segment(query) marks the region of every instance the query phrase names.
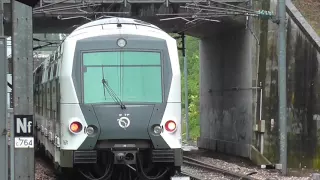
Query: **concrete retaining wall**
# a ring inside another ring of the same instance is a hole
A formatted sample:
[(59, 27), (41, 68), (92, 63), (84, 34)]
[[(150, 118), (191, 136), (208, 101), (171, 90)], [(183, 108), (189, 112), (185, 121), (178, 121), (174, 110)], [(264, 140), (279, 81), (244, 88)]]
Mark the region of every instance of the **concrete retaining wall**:
[[(320, 40), (317, 34), (311, 27), (292, 3), (288, 0), (287, 5), (287, 85), (288, 141), (288, 167), (297, 168), (320, 168), (320, 152), (318, 146), (320, 139), (320, 90), (320, 64)], [(265, 85), (264, 90), (263, 118), (266, 122), (267, 131), (265, 147), (266, 151), (265, 156), (273, 162), (278, 162), (279, 156), (278, 125), (278, 113), (277, 88), (278, 82), (277, 75), (278, 71), (277, 64), (277, 24), (269, 24), (268, 31), (268, 39), (267, 41), (268, 49), (265, 59), (265, 63), (261, 64), (262, 68), (265, 68), (265, 73), (260, 75)], [(270, 6), (273, 11), (276, 7), (276, 2), (272, 0)], [(272, 119), (274, 119), (274, 125), (271, 124)]]

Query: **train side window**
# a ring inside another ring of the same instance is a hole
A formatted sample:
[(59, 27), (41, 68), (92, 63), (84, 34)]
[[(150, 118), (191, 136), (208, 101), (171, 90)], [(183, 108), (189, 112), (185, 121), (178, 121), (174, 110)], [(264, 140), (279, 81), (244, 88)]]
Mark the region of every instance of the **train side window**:
[(50, 61), (51, 63), (54, 59), (54, 54), (50, 55), (49, 63)]
[(48, 68), (48, 73), (47, 78), (48, 76), (47, 80), (48, 78), (48, 82), (51, 78), (51, 69), (52, 69), (50, 65)]
[(43, 113), (46, 118), (47, 116), (47, 106), (48, 108), (47, 103), (47, 99), (48, 101), (47, 96), (47, 83), (45, 83), (44, 86), (45, 93), (44, 94), (44, 104)]
[(55, 61), (57, 59), (59, 55), (59, 51), (57, 50), (55, 53)]
[(47, 69), (44, 69), (42, 75), (41, 82), (42, 84), (44, 80), (45, 82), (46, 77), (45, 77), (47, 73)]
[(41, 85), (39, 87), (39, 97), (38, 95), (39, 106), (38, 113), (41, 114), (40, 111), (41, 111), (42, 103), (42, 97), (41, 99), (42, 94)]
[(39, 84), (43, 83), (42, 82), (43, 71), (43, 67), (41, 65), (41, 68), (39, 78)]
[(55, 63), (53, 67), (53, 77), (56, 77), (57, 75), (57, 63)]

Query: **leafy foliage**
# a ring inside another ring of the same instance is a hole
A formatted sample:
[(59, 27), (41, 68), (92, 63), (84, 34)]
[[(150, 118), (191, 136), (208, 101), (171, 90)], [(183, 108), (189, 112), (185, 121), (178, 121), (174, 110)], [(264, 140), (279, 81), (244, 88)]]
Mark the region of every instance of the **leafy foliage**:
[[(187, 36), (186, 41), (186, 53), (188, 69), (188, 82), (187, 80), (188, 88), (189, 118), (189, 133), (191, 140), (195, 140), (200, 134), (200, 114), (199, 107), (200, 103), (199, 92), (200, 77), (199, 70), (200, 65), (199, 56), (199, 40), (193, 37)], [(180, 62), (180, 66), (182, 78), (181, 80), (182, 100), (182, 111), (184, 124), (183, 125), (183, 137), (186, 138), (186, 128), (185, 124), (186, 120), (185, 111), (185, 85), (184, 62), (184, 58), (181, 51), (179, 52)], [(179, 47), (182, 47), (181, 42), (182, 41), (178, 41)]]

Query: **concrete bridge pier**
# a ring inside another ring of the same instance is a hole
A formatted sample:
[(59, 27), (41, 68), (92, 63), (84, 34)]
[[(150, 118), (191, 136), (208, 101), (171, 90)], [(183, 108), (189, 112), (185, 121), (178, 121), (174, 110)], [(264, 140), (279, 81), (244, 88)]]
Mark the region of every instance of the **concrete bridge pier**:
[(246, 157), (250, 157), (251, 146), (253, 138), (252, 126), (254, 117), (253, 98), (255, 91), (252, 87), (254, 86), (252, 73), (255, 68), (253, 68), (254, 60), (252, 55), (255, 44), (253, 37), (249, 29), (244, 28), (232, 29), (215, 34), (212, 38), (205, 38), (201, 39), (200, 46), (200, 109), (201, 118), (200, 116), (201, 132), (198, 141), (198, 146), (201, 148), (216, 150), (216, 151)]

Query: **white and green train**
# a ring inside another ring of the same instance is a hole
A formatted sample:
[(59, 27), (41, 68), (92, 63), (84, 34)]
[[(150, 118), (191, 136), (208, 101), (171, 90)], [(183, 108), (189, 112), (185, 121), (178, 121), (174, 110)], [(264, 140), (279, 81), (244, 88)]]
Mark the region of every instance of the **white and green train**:
[(167, 179), (180, 169), (182, 164), (181, 137), (181, 89), (179, 60), (176, 40), (164, 31), (153, 25), (139, 20), (127, 18), (107, 18), (84, 24), (76, 29), (60, 44), (59, 48), (34, 71), (34, 103), (36, 127), (36, 139), (40, 147), (47, 152), (59, 169), (66, 170), (70, 169), (77, 170), (89, 179), (103, 178), (107, 179), (119, 179), (118, 174), (125, 173), (135, 176), (150, 179)]

